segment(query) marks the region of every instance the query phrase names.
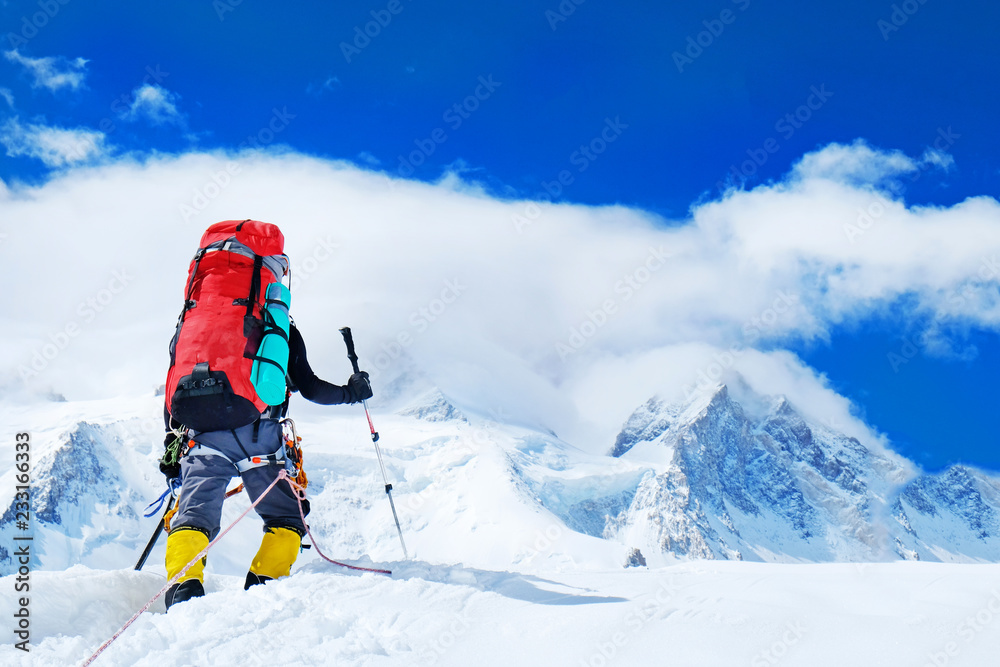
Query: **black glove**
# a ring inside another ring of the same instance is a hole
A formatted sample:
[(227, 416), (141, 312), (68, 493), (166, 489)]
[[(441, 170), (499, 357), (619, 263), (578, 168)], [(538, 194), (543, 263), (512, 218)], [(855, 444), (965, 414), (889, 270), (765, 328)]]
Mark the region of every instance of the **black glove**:
[(176, 478), (180, 476), (180, 466), (179, 462), (166, 464), (165, 460), (168, 456), (167, 451), (174, 442), (177, 437), (174, 433), (168, 432), (165, 438), (164, 443), (165, 452), (164, 456), (159, 463), (159, 470), (165, 475), (168, 480)]
[(373, 394), (369, 381), (369, 376), (367, 372), (362, 371), (352, 375), (349, 379), (346, 388), (349, 403), (356, 403), (371, 398)]
[(160, 460), (159, 467), (161, 473), (163, 473), (168, 480), (174, 479), (179, 477), (181, 473), (180, 463), (170, 464), (166, 464)]

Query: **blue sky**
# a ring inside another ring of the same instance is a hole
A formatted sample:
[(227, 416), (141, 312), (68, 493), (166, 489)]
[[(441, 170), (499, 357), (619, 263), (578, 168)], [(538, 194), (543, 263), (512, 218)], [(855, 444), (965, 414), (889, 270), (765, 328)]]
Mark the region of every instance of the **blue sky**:
[[(449, 169), (502, 198), (546, 197), (592, 205), (621, 203), (660, 214), (667, 225), (682, 222), (693, 204), (719, 197), (721, 185), (756, 186), (781, 179), (804, 154), (831, 143), (863, 139), (873, 146), (918, 157), (932, 147), (952, 156), (950, 168), (927, 168), (901, 179), (897, 194), (909, 204), (950, 206), (971, 196), (1000, 194), (1000, 98), (995, 81), (1000, 62), (994, 33), (1000, 7), (974, 2), (804, 2), (748, 0), (682, 3), (559, 1), (484, 4), (414, 0), (324, 3), (203, 2), (95, 4), (5, 1), (1, 8), (0, 123), (90, 129), (111, 155), (230, 148), (257, 141), (434, 183)], [(948, 332), (956, 344), (932, 353), (919, 344), (922, 323), (884, 313), (834, 329), (826, 342), (792, 343), (792, 348), (862, 408), (865, 419), (888, 434), (901, 451), (932, 470), (959, 460), (1000, 470), (1000, 448), (990, 411), (1000, 364), (1000, 343), (994, 333), (961, 326)], [(0, 167), (3, 181), (41, 183), (54, 165), (8, 148)], [(34, 72), (46, 67), (82, 78), (46, 86)], [(891, 355), (917, 336), (917, 353), (894, 365)], [(145, 104), (135, 98), (147, 83)]]

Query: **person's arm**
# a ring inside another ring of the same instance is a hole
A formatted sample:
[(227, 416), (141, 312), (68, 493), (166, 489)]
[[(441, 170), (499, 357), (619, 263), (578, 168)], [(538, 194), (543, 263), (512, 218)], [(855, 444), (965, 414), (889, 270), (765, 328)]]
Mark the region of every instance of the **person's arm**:
[(296, 326), (292, 323), (290, 328), (288, 374), (294, 389), (298, 390), (306, 400), (320, 404), (329, 405), (357, 402), (372, 395), (369, 388), (367, 392), (359, 392), (356, 382), (352, 378), (347, 386), (339, 386), (325, 381), (317, 377), (308, 363), (304, 341)]

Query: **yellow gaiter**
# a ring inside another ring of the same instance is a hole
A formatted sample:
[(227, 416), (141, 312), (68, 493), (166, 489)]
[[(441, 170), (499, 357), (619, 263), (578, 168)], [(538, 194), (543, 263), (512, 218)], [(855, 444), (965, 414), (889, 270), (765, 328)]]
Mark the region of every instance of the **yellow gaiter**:
[(289, 575), (291, 566), (296, 559), (300, 548), (301, 538), (297, 532), (287, 528), (278, 527), (276, 528), (267, 528), (258, 551), (252, 562), (250, 570), (254, 574), (266, 577), (275, 578)]
[[(177, 527), (168, 534), (165, 561), (168, 581), (172, 578), (203, 549), (209, 544), (209, 537), (199, 530), (183, 527)], [(203, 583), (206, 558), (203, 557), (187, 571), (181, 580), (197, 579)]]

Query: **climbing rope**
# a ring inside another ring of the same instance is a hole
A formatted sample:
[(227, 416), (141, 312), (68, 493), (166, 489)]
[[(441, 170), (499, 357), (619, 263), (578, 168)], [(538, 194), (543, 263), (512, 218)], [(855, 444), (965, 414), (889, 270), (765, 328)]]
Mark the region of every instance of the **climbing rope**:
[(87, 667), (120, 636), (145, 612), (178, 581), (194, 564), (207, 555), (208, 551), (220, 540), (240, 521), (263, 500), (266, 495), (275, 487), (279, 480), (284, 479), (289, 483), (298, 502), (300, 515), (304, 526), (318, 553), (324, 560), (341, 567), (354, 570), (391, 575), (390, 570), (356, 566), (334, 560), (323, 554), (305, 521), (302, 503), (305, 498), (305, 488), (290, 478), (283, 468), (271, 483), (255, 501), (186, 565), (170, 580), (110, 638), (106, 641), (80, 667)]
[(358, 566), (348, 564), (334, 560), (326, 556), (320, 549), (305, 520), (302, 502), (305, 498), (305, 488), (289, 478), (288, 479), (289, 485), (291, 486), (298, 501), (299, 506), (300, 516), (308, 534), (318, 554), (326, 561), (342, 567), (354, 570), (390, 575), (392, 574), (391, 570), (375, 568), (369, 568)]
[(136, 620), (151, 607), (153, 603), (166, 593), (169, 588), (179, 581), (184, 574), (199, 560), (206, 556), (207, 552), (258, 504), (272, 490), (279, 480), (286, 477), (283, 469), (275, 479), (255, 501), (238, 517), (188, 563), (157, 593), (138, 611), (109, 639), (100, 646), (97, 650), (81, 667), (87, 667), (107, 648)]

